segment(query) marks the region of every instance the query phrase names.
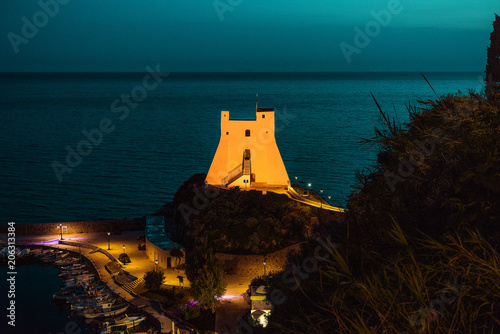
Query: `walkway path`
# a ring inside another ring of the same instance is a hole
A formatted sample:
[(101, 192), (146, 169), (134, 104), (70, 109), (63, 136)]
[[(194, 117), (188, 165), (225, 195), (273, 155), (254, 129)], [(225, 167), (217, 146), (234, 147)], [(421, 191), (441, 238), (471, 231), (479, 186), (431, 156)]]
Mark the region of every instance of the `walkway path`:
[[(110, 258), (104, 253), (109, 253), (112, 257), (117, 256), (123, 252), (123, 245), (125, 245), (126, 251), (132, 262), (123, 268), (125, 272), (128, 272), (129, 277), (142, 279), (145, 272), (156, 268), (156, 266), (152, 261), (148, 259), (144, 251), (139, 251), (137, 247), (137, 236), (142, 234), (142, 231), (132, 231), (126, 232), (119, 236), (113, 236), (112, 238), (120, 240), (117, 248), (116, 241), (114, 247), (110, 247), (110, 250), (105, 252), (95, 251), (95, 248), (105, 246), (107, 249), (107, 236), (102, 236), (96, 233), (73, 235), (64, 235), (65, 241), (69, 241), (68, 244), (58, 244), (60, 236), (40, 236), (19, 238), (18, 243), (29, 244), (34, 243), (75, 252), (79, 252), (89, 260), (94, 266), (98, 274), (101, 281), (109, 287), (113, 292), (138, 308), (141, 309), (159, 321), (161, 325), (161, 333), (171, 333), (174, 322), (154, 308), (150, 300), (142, 297), (134, 296), (116, 283), (105, 268), (105, 265), (110, 262)], [(170, 270), (164, 270), (170, 282), (174, 281), (173, 274), (180, 274)], [(82, 246), (82, 244), (96, 246), (88, 248)]]
[(340, 212), (345, 212), (348, 210), (341, 208), (335, 207), (331, 205), (319, 202), (320, 201), (305, 198), (298, 194), (291, 186), (288, 190), (284, 189), (277, 189), (271, 188), (266, 190), (280, 194), (285, 194), (291, 199), (298, 202), (311, 206), (320, 208), (331, 211)]
[(342, 208), (335, 207), (328, 204), (321, 203), (318, 201), (307, 199), (301, 196), (291, 187), (290, 187), (288, 191), (284, 192), (293, 200), (308, 205), (320, 208), (327, 210), (338, 212), (345, 212), (346, 210)]
[[(290, 186), (288, 190), (281, 187), (265, 187), (253, 186), (248, 190), (254, 190), (264, 192), (264, 191), (269, 192), (273, 192), (279, 194), (283, 194), (287, 196), (291, 199), (298, 202), (311, 206), (320, 208), (331, 211), (340, 212), (345, 212), (348, 210), (341, 208), (335, 207), (331, 205), (322, 203), (318, 201), (305, 198), (300, 195)], [(222, 190), (228, 190), (227, 188), (220, 186), (209, 185), (215, 187)]]

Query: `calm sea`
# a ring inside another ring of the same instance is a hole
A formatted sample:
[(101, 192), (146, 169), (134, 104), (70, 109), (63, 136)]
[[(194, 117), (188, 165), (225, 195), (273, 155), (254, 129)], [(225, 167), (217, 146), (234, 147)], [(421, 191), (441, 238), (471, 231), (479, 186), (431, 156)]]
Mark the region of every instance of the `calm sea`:
[[(7, 294), (10, 288), (9, 283), (5, 280), (11, 276), (6, 274), (7, 270), (6, 266), (1, 266), (2, 277), (0, 280), (0, 289), (2, 296), (0, 304), (1, 310), (0, 333), (5, 334), (86, 334), (91, 332), (85, 323), (76, 318), (70, 318), (70, 311), (65, 307), (52, 304), (52, 295), (58, 292), (58, 288), (61, 286), (62, 282), (57, 276), (59, 272), (55, 267), (42, 267), (39, 265), (25, 265), (16, 267), (15, 284), (15, 296), (8, 298)], [(11, 312), (6, 310), (11, 300), (15, 300), (15, 326), (10, 326), (7, 322), (11, 320), (5, 316)]]
[[(276, 111), (276, 139), (291, 181), (306, 185), (310, 183), (313, 190), (324, 189), (323, 196), (331, 196), (332, 205), (344, 206), (357, 172), (375, 163), (377, 148), (369, 145), (361, 145), (361, 138), (372, 137), (379, 118), (371, 92), (386, 111), (390, 111), (401, 123), (408, 119), (405, 104), (436, 97), (420, 73), (172, 73), (155, 89), (144, 92), (141, 87), (145, 73), (95, 74), (82, 73), (36, 74), (0, 74), (0, 170), (1, 198), (0, 225), (14, 220), (17, 224), (62, 221), (90, 220), (102, 218), (131, 218), (154, 212), (171, 199), (180, 185), (194, 173), (207, 172), (218, 144), (220, 132), (220, 110), (229, 110), (232, 118), (253, 118), (255, 114), (255, 95), (259, 93), (259, 107), (273, 107)], [(424, 73), (439, 95), (482, 88), (481, 73)], [(79, 143), (86, 138), (83, 132), (98, 128), (101, 122), (113, 129), (90, 147), (79, 146), (86, 155), (80, 161), (72, 160), (73, 167), (58, 178), (52, 165), (56, 163), (65, 164), (68, 151), (77, 150)], [(124, 114), (126, 102), (115, 101), (133, 93), (142, 101), (128, 106), (129, 114)], [(113, 106), (121, 111), (113, 113)]]

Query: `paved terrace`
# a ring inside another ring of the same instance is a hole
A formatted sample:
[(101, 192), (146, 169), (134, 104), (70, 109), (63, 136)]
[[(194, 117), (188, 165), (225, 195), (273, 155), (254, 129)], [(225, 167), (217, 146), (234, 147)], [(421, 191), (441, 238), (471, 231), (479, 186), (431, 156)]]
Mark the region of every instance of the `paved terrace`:
[[(126, 231), (119, 235), (109, 235), (109, 242), (110, 249), (108, 251), (108, 237), (106, 233), (93, 233), (63, 234), (63, 240), (72, 243), (79, 243), (83, 246), (59, 244), (60, 235), (51, 235), (20, 237), (16, 240), (18, 244), (30, 244), (34, 243), (75, 252), (79, 252), (93, 263), (102, 281), (115, 293), (130, 303), (155, 317), (161, 324), (161, 333), (170, 333), (173, 328), (173, 320), (165, 316), (156, 303), (146, 298), (134, 296), (121, 286), (116, 284), (104, 266), (112, 260), (104, 253), (108, 252), (111, 257), (117, 259), (122, 252), (125, 245), (125, 251), (132, 262), (122, 267), (131, 279), (141, 279), (146, 272), (156, 268), (156, 264), (146, 256), (146, 252), (139, 250), (137, 237), (144, 235), (144, 231)], [(228, 328), (232, 334), (237, 328), (236, 318), (249, 310), (249, 305), (244, 301), (242, 296), (246, 291), (251, 281), (252, 277), (245, 277), (227, 276), (227, 290), (222, 302), (217, 308), (216, 331), (223, 334)], [(165, 284), (179, 286), (179, 281), (177, 276), (182, 275), (184, 279), (184, 286), (189, 288), (189, 283), (185, 277), (185, 273), (181, 270), (160, 268), (165, 272)], [(95, 251), (95, 247), (100, 248), (105, 252)], [(82, 245), (91, 246), (87, 248)]]
[[(60, 235), (49, 235), (45, 236), (33, 236), (16, 238), (18, 243), (28, 244), (33, 243), (49, 246), (60, 249), (64, 249), (75, 252), (79, 252), (92, 262), (96, 268), (102, 282), (106, 284), (112, 291), (130, 303), (148, 313), (159, 321), (161, 325), (161, 333), (170, 333), (172, 330), (172, 320), (164, 315), (153, 302), (146, 298), (133, 296), (121, 286), (116, 284), (104, 266), (112, 260), (108, 256), (101, 252), (95, 252), (93, 248), (87, 248), (82, 246), (59, 244)], [(66, 241), (99, 247), (107, 251), (113, 257), (117, 259), (122, 252), (125, 245), (125, 250), (132, 262), (121, 268), (127, 273), (131, 279), (135, 279), (143, 277), (146, 272), (156, 268), (155, 263), (148, 258), (145, 251), (138, 250), (138, 243), (137, 236), (145, 234), (141, 231), (128, 231), (118, 235), (110, 235), (110, 250), (108, 250), (108, 234), (98, 233), (74, 234), (67, 234), (63, 235), (64, 241)], [(164, 269), (165, 277), (165, 284), (172, 285), (178, 285), (177, 275), (185, 276), (184, 273), (173, 269)], [(185, 286), (189, 286), (188, 282)]]

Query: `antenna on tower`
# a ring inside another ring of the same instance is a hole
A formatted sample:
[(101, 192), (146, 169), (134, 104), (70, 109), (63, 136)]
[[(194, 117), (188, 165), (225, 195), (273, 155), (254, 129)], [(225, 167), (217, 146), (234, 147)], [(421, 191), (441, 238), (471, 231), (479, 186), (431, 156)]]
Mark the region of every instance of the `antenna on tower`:
[(258, 109), (258, 92), (256, 95), (256, 113)]

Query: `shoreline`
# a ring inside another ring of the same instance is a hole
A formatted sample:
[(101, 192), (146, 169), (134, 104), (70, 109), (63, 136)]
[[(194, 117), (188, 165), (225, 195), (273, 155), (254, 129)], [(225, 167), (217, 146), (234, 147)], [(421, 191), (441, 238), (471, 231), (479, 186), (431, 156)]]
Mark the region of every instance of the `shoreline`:
[[(33, 246), (63, 250), (79, 255), (81, 254), (91, 266), (93, 271), (97, 274), (101, 283), (105, 285), (108, 289), (131, 305), (154, 318), (161, 333), (169, 333), (177, 325), (173, 320), (157, 311), (151, 304), (155, 302), (148, 299), (129, 292), (115, 282), (106, 269), (105, 265), (112, 260), (102, 252), (95, 252), (96, 247), (102, 249), (104, 244), (107, 246), (107, 234), (104, 238), (101, 233), (90, 233), (93, 235), (66, 235), (63, 241), (77, 242), (78, 241), (87, 241), (87, 243), (73, 244), (71, 245), (59, 243), (60, 236), (51, 235), (23, 237), (16, 238), (16, 246)], [(145, 257), (141, 259), (138, 255), (139, 250), (134, 250), (132, 243), (135, 241), (137, 236), (142, 234), (142, 231), (126, 231), (124, 235), (120, 235), (120, 244), (127, 246), (127, 251), (133, 262), (121, 267), (130, 275), (138, 279), (142, 277), (139, 272), (154, 268), (154, 263)], [(116, 239), (113, 245), (115, 249), (111, 249), (112, 253), (121, 252), (121, 247), (116, 247)], [(81, 245), (92, 246), (88, 248)], [(131, 268), (132, 264), (135, 268)]]

